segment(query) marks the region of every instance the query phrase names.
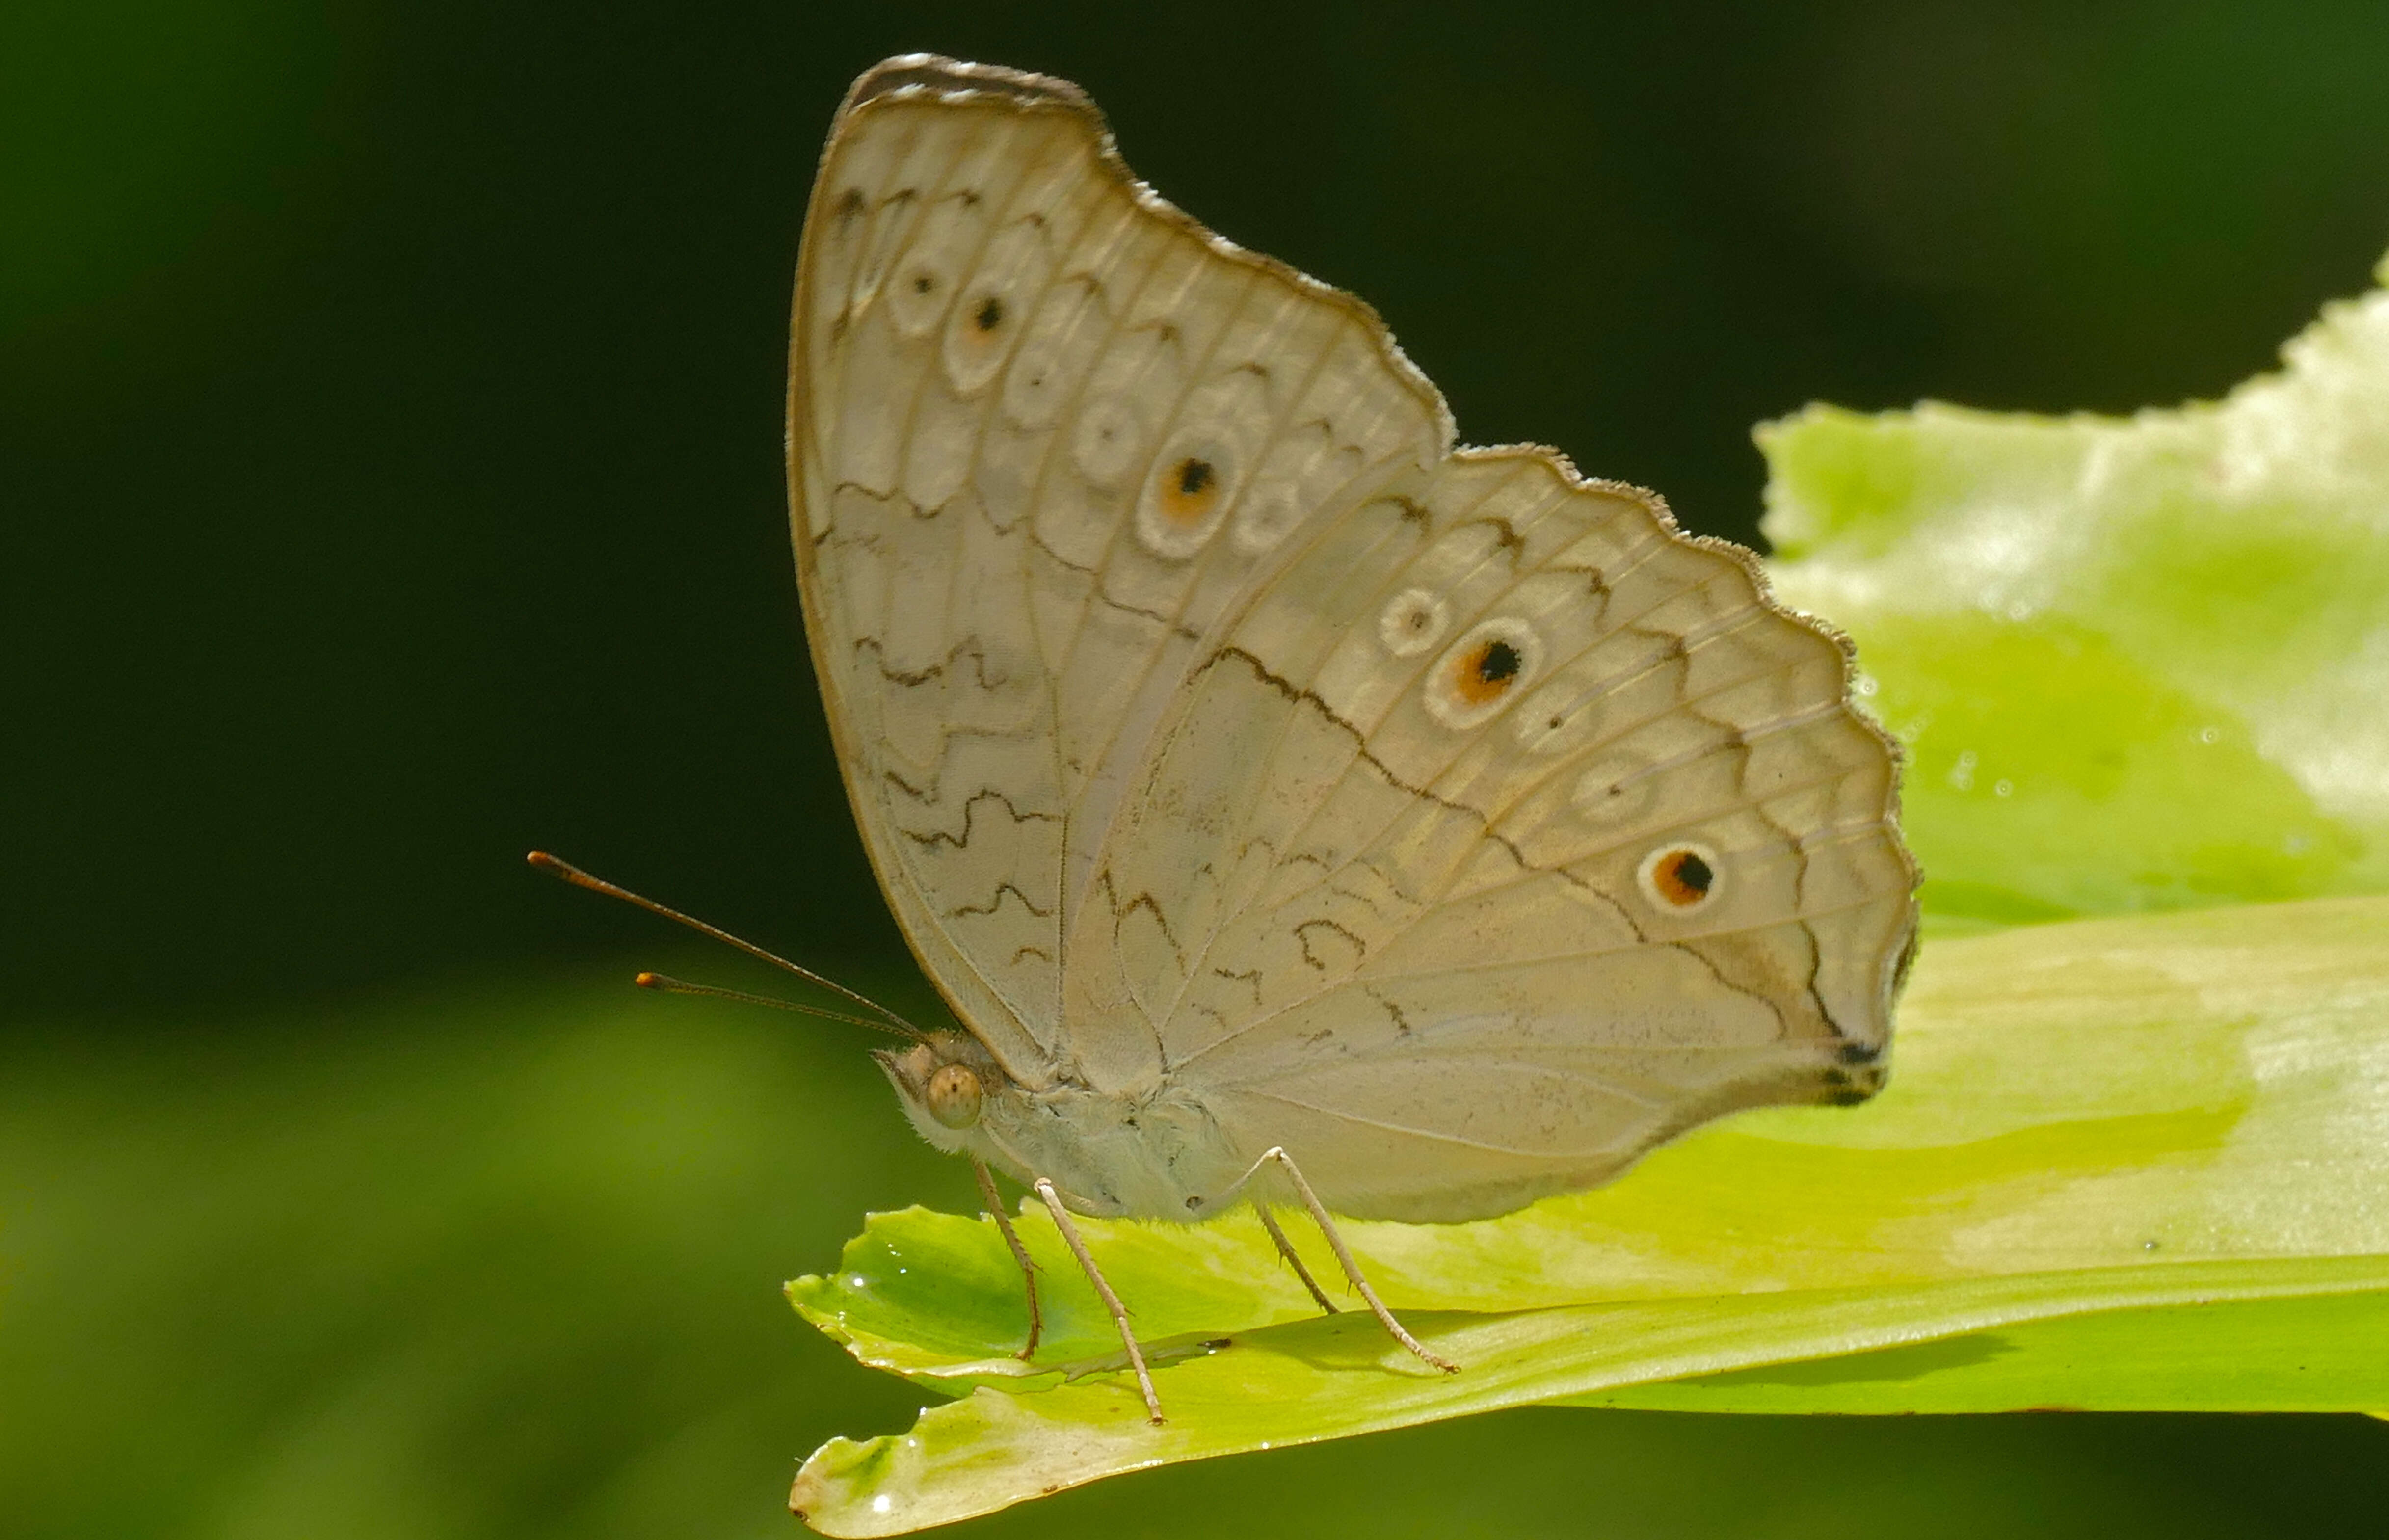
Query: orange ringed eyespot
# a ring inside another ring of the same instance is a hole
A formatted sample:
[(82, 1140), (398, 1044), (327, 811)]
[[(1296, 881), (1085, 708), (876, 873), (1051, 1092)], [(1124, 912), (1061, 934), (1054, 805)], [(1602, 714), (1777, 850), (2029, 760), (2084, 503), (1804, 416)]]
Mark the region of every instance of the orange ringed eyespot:
[(1716, 871), (1700, 851), (1681, 846), (1665, 850), (1651, 863), (1648, 869), (1649, 888), (1665, 904), (1682, 910), (1696, 907), (1707, 899), (1716, 883)]
[[(1488, 618), (1465, 632), (1440, 655), (1424, 682), (1423, 703), (1430, 716), (1447, 729), (1463, 732), (1474, 730), (1500, 716), (1539, 676), (1543, 644), (1531, 625), (1512, 616)], [(1439, 626), (1443, 611), (1437, 600), (1435, 613)]]
[(1482, 706), (1500, 698), (1514, 682), (1524, 664), (1518, 649), (1506, 640), (1494, 636), (1465, 652), (1453, 665), (1453, 689), (1460, 701), (1471, 706)]
[(1164, 469), (1157, 501), (1160, 511), (1170, 520), (1182, 525), (1196, 525), (1211, 513), (1218, 502), (1220, 489), (1219, 472), (1209, 461), (1191, 455)]

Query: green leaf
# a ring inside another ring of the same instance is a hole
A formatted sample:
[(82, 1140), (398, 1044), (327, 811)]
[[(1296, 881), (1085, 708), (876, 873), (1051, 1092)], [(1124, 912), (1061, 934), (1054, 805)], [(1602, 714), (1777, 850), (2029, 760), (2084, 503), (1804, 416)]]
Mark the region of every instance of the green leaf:
[[(1046, 1220), (1023, 1218), (1047, 1303), (1047, 1342), (1025, 1365), (1020, 1280), (990, 1222), (914, 1211), (873, 1216), (834, 1274), (789, 1285), (796, 1307), (863, 1361), (952, 1395), (903, 1435), (823, 1446), (799, 1474), (794, 1505), (827, 1534), (889, 1534), (953, 1520), (1126, 1470), (1535, 1403), (1755, 1412), (1958, 1412), (2026, 1408), (2375, 1410), (2389, 1400), (2389, 294), (2335, 307), (2285, 350), (2286, 369), (2212, 403), (2119, 419), (1999, 417), (1936, 406), (1869, 419), (1820, 407), (1762, 430), (1782, 592), (1855, 635), (1864, 694), (1910, 748), (1904, 823), (1927, 871), (1928, 944), (1901, 1009), (1893, 1086), (1861, 1109), (1769, 1109), (1706, 1126), (1656, 1152), (1614, 1186), (1466, 1227), (1347, 1226), (1365, 1270), (1412, 1329), (1464, 1372), (1432, 1374), (1357, 1311), (1322, 1318), (1248, 1215), (1197, 1228), (1087, 1223), (1088, 1239), (1150, 1346), (1168, 1424), (1148, 1427), (1109, 1321)], [(1315, 1274), (1335, 1276), (1317, 1237), (1296, 1233)]]
[(1924, 907), (1944, 926), (2389, 890), (2389, 295), (2336, 304), (2283, 350), (2284, 371), (2247, 382), (2221, 401), (2119, 418), (1998, 415), (1935, 404), (1872, 417), (1820, 406), (1758, 430), (1772, 473), (1765, 529), (1780, 552), (1779, 591), (1853, 635), (1875, 709), (1910, 748), (1903, 822), (1928, 872)]
[(1985, 1413), (2016, 1409), (2322, 1411), (2351, 1410), (2346, 1365), (2389, 1358), (2389, 1293), (2365, 1289), (2226, 1299), (2220, 1292), (2199, 1304), (2056, 1316), (1871, 1352), (1619, 1388), (1573, 1400), (1573, 1404), (1650, 1409), (1758, 1413)]
[[(2389, 1406), (2389, 1352), (2357, 1351), (2363, 1331), (2389, 1345), (2389, 898), (2366, 897), (2064, 923), (1941, 942), (1925, 951), (1902, 1014), (1899, 1077), (1862, 1109), (1775, 1109), (1709, 1126), (1654, 1154), (1627, 1181), (1457, 1228), (1348, 1225), (1364, 1267), (1423, 1340), (1466, 1367), (1450, 1378), (1417, 1367), (1361, 1313), (1320, 1319), (1254, 1223), (1239, 1216), (1195, 1228), (1087, 1221), (1089, 1241), (1153, 1344), (1168, 1425), (1149, 1429), (1101, 1309), (1043, 1219), (1024, 1215), (1022, 1232), (1043, 1268), (1053, 1333), (1034, 1369), (1012, 1357), (1024, 1325), (1019, 1279), (990, 1223), (913, 1211), (875, 1217), (835, 1274), (789, 1286), (799, 1310), (868, 1362), (970, 1397), (929, 1411), (907, 1437), (828, 1445), (805, 1466), (796, 1505), (828, 1534), (883, 1534), (952, 1520), (1118, 1470), (1540, 1401), (1780, 1410), (1900, 1411), (2069, 1406), (2360, 1410)], [(1808, 1380), (1748, 1370), (1830, 1357)]]
[[(835, 1535), (891, 1534), (953, 1521), (1108, 1475), (1179, 1460), (1258, 1450), (1532, 1403), (1644, 1404), (1592, 1390), (1834, 1353), (1885, 1357), (1867, 1350), (1952, 1335), (1943, 1358), (1957, 1365), (1997, 1359), (1997, 1329), (2014, 1323), (2115, 1323), (2092, 1344), (2164, 1347), (2182, 1339), (2184, 1314), (2273, 1309), (2259, 1341), (2276, 1349), (2265, 1361), (2229, 1365), (2228, 1381), (2268, 1393), (2296, 1381), (2305, 1408), (2360, 1411), (2351, 1397), (2389, 1398), (2381, 1350), (2389, 1348), (2389, 1256), (2335, 1263), (2195, 1265), (2125, 1269), (2092, 1277), (2038, 1275), (1918, 1287), (1610, 1304), (1503, 1315), (1415, 1314), (1409, 1322), (1425, 1342), (1469, 1365), (1457, 1378), (1426, 1369), (1389, 1344), (1371, 1319), (1344, 1315), (1265, 1330), (1164, 1375), (1170, 1422), (1148, 1426), (1134, 1386), (1113, 1377), (1021, 1397), (989, 1389), (926, 1413), (909, 1435), (857, 1443), (835, 1439), (806, 1462), (791, 1503), (815, 1527)], [(2159, 1404), (2214, 1407), (2215, 1393), (2152, 1364), (2146, 1377)], [(1946, 1409), (2004, 1409), (2046, 1404), (2042, 1381), (2010, 1375), (2011, 1397)], [(1832, 1408), (1828, 1395), (1791, 1394), (1758, 1410), (1887, 1409), (1872, 1403)], [(2315, 1387), (2305, 1385), (2304, 1364), (2325, 1366)], [(2335, 1377), (2326, 1361), (2347, 1353)]]

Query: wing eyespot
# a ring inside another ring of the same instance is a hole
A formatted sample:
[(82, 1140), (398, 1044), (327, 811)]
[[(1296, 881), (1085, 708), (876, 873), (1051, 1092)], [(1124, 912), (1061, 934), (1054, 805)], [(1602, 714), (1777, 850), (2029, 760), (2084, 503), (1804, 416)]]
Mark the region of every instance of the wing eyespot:
[(1394, 656), (1414, 656), (1434, 647), (1442, 638), (1450, 621), (1449, 604), (1443, 599), (1424, 589), (1412, 588), (1394, 596), (1380, 613), (1378, 630), (1380, 642)]
[(1515, 644), (1499, 636), (1487, 639), (1463, 656), (1453, 671), (1453, 686), (1461, 698), (1471, 705), (1485, 705), (1500, 698), (1513, 687), (1523, 667), (1523, 658)]
[(1051, 338), (1031, 332), (1022, 342), (1003, 387), (1002, 400), (1003, 414), (1025, 432), (1050, 427), (1056, 416), (1058, 391), (1055, 388), (1065, 367)]
[(1429, 671), (1424, 683), (1424, 701), (1431, 714), (1446, 726), (1457, 730), (1471, 729), (1491, 719), (1523, 694), (1538, 671), (1542, 653), (1541, 640), (1530, 625), (1513, 617), (1498, 617), (1478, 623), (1454, 643)]
[(1279, 482), (1256, 489), (1244, 498), (1232, 528), (1236, 546), (1248, 554), (1258, 555), (1275, 547), (1305, 518), (1305, 510), (1295, 487)]
[(1183, 524), (1198, 523), (1216, 505), (1220, 490), (1217, 470), (1208, 461), (1190, 454), (1167, 470), (1161, 483), (1162, 512), (1175, 521)]
[(945, 315), (951, 286), (939, 274), (925, 264), (899, 268), (887, 296), (888, 315), (901, 337), (918, 337), (929, 333)]
[(1143, 439), (1143, 424), (1132, 408), (1118, 399), (1104, 399), (1092, 402), (1080, 421), (1072, 439), (1072, 458), (1080, 474), (1093, 486), (1108, 489), (1116, 486), (1136, 459)]
[(1578, 776), (1571, 791), (1571, 806), (1586, 826), (1607, 836), (1617, 839), (1653, 815), (1659, 804), (1661, 780), (1653, 773), (1655, 765), (1649, 756), (1620, 745), (1601, 754)]
[(1637, 884), (1646, 900), (1663, 914), (1686, 915), (1716, 904), (1723, 886), (1720, 860), (1713, 849), (1697, 842), (1673, 841), (1655, 848), (1637, 867)]
[(1137, 507), (1137, 528), (1142, 541), (1156, 554), (1174, 560), (1189, 558), (1207, 544), (1223, 521), (1235, 492), (1234, 463), (1224, 445), (1207, 439), (1182, 443), (1157, 457)]
[(1570, 705), (1547, 700), (1537, 703), (1532, 710), (1521, 710), (1514, 731), (1522, 750), (1541, 757), (1564, 754), (1580, 746), (1587, 737), (1586, 723)]
[(1007, 294), (994, 287), (981, 287), (957, 306), (948, 322), (943, 348), (948, 378), (959, 394), (969, 398), (988, 387), (1004, 364), (1018, 331), (1014, 305)]

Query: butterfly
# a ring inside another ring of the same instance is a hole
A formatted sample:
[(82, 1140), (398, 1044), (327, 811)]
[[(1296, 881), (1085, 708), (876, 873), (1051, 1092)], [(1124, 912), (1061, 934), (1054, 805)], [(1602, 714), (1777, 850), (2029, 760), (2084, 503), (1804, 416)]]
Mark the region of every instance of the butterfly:
[(1270, 1211), (1272, 1202), (1308, 1209), (1356, 1291), (1399, 1343), (1441, 1368), (1370, 1288), (1330, 1215), (1442, 1223), (1490, 1216), (1616, 1177), (1654, 1145), (1721, 1113), (1762, 1103), (1861, 1101), (1883, 1083), (1893, 1002), (1914, 948), (1918, 872), (1897, 832), (1897, 751), (1850, 699), (1851, 650), (1835, 632), (1774, 605), (1751, 552), (1680, 532), (1655, 495), (1579, 475), (1552, 449), (1458, 447), (1447, 406), (1365, 303), (1209, 233), (1130, 173), (1089, 97), (1061, 80), (913, 55), (866, 71), (836, 115), (805, 223), (793, 311), (787, 443), (793, 534), (810, 648), (856, 820), (903, 934), (961, 1025), (877, 1055), (913, 1127), (966, 1157), (1028, 1281), (1030, 1355), (1040, 1331), (1035, 1277), (991, 1181), (1002, 1170), (1037, 1195), (1116, 1320), (1150, 1417), (1163, 1415), (1134, 1332), (1071, 1215), (1194, 1222), (1251, 1202), (1285, 1258), (1332, 1310)]

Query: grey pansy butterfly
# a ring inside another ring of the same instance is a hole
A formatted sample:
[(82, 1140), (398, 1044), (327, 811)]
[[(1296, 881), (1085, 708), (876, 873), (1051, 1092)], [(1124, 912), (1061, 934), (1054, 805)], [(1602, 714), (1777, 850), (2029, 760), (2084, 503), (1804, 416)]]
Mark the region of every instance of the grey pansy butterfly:
[(989, 1167), (1036, 1191), (1117, 1318), (1151, 1415), (1161, 1415), (1135, 1339), (1069, 1214), (1196, 1221), (1240, 1202), (1300, 1202), (1386, 1329), (1433, 1364), (1369, 1289), (1327, 1216), (1473, 1220), (1610, 1178), (1659, 1141), (1725, 1111), (1761, 1103), (1860, 1101), (1881, 1085), (1893, 1000), (1914, 945), (1916, 869), (1897, 834), (1895, 747), (1850, 702), (1846, 643), (1772, 604), (1750, 552), (1679, 533), (1656, 497), (1578, 475), (1545, 448), (1455, 449), (1448, 409), (1364, 303), (1214, 236), (1132, 178), (1086, 95), (1065, 82), (916, 55), (865, 73), (837, 114), (811, 200), (796, 292), (787, 442), (795, 541), (811, 646), (853, 807), (882, 883), (914, 951), (964, 1026), (879, 1055), (914, 1126), (939, 1148), (968, 1154), (1017, 1254)]

